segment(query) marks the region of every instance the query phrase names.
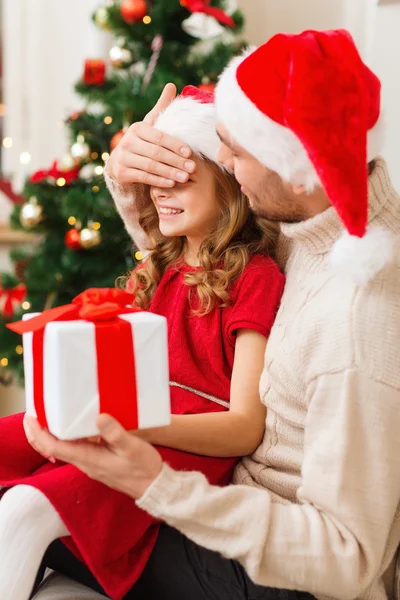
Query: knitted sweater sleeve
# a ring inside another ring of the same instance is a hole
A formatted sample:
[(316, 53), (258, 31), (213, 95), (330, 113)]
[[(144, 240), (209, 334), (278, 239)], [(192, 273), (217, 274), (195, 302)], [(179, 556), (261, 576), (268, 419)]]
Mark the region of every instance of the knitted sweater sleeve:
[(309, 407), (305, 429), (305, 450), (301, 486), (298, 493), (299, 504), (281, 504), (272, 502), (268, 490), (240, 485), (221, 488), (209, 485), (203, 474), (176, 472), (166, 465), (157, 479), (137, 503), (140, 507), (176, 528), (198, 544), (242, 563), (251, 578), (258, 584), (271, 587), (307, 591), (318, 596), (334, 597), (345, 600), (359, 596), (377, 576), (385, 556), (395, 551), (388, 542), (389, 532), (395, 520), (400, 498), (400, 477), (399, 391), (374, 380), (358, 370), (350, 369), (344, 372), (321, 375), (309, 385), (307, 399)]
[(139, 224), (139, 218), (140, 210), (148, 200), (144, 184), (139, 184), (121, 185), (107, 173), (107, 164), (104, 171), (105, 182), (115, 203), (117, 209), (124, 223), (126, 230), (131, 237), (136, 247), (142, 251), (147, 251), (147, 238)]

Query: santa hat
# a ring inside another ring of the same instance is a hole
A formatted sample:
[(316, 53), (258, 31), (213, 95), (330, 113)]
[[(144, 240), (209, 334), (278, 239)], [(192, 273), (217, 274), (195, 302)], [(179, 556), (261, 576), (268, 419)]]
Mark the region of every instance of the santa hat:
[(383, 235), (381, 231), (369, 230), (367, 236), (368, 206), (368, 175), (367, 162), (377, 155), (380, 143), (380, 81), (362, 61), (349, 32), (341, 30), (333, 31), (306, 31), (298, 35), (278, 34), (260, 47), (232, 60), (222, 75), (216, 90), (217, 117), (236, 141), (264, 165), (277, 173), (286, 182), (303, 185), (309, 193), (318, 185), (322, 185), (348, 233), (336, 242), (331, 254), (335, 266), (348, 271), (360, 282), (366, 281), (382, 268), (390, 252), (389, 247), (383, 248), (382, 243), (391, 245), (390, 235)]
[(201, 90), (194, 86), (186, 86), (181, 93), (160, 115), (154, 124), (156, 128), (179, 139), (190, 147), (195, 154), (203, 156), (216, 163), (220, 144), (216, 131), (216, 115), (215, 98), (212, 92)]

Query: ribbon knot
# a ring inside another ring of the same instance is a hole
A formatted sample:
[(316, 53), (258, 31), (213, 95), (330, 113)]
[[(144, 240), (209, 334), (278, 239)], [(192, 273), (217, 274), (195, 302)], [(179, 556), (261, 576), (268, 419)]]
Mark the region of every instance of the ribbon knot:
[(74, 298), (73, 305), (77, 306), (79, 318), (91, 321), (106, 321), (115, 319), (120, 313), (136, 311), (139, 309), (127, 309), (127, 306), (133, 302), (134, 298), (133, 294), (118, 289), (104, 288), (90, 288)]
[(128, 292), (122, 290), (110, 288), (90, 288), (74, 298), (71, 304), (61, 306), (45, 311), (39, 315), (28, 320), (19, 321), (6, 326), (16, 333), (23, 334), (29, 332), (35, 332), (45, 328), (48, 323), (63, 320), (67, 321), (81, 319), (93, 322), (108, 321), (115, 320), (118, 315), (128, 313), (139, 312), (140, 309), (127, 307), (134, 302), (134, 295)]
[(188, 10), (192, 13), (198, 12), (206, 14), (215, 18), (218, 22), (231, 28), (234, 28), (236, 24), (232, 17), (227, 14), (221, 9), (214, 7), (210, 7), (210, 0), (181, 0), (181, 4)]

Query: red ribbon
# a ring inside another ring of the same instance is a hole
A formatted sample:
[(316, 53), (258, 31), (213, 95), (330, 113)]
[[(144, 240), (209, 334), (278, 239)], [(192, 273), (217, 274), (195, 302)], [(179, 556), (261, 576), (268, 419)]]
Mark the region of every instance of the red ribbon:
[(76, 167), (72, 169), (64, 170), (59, 169), (57, 161), (54, 161), (50, 169), (44, 170), (39, 170), (32, 174), (30, 178), (30, 183), (39, 183), (49, 177), (50, 177), (56, 180), (60, 178), (64, 178), (67, 184), (69, 184), (77, 179), (80, 171), (80, 167)]
[(216, 19), (222, 24), (232, 28), (236, 27), (235, 21), (221, 9), (214, 7), (209, 6), (211, 0), (181, 0), (181, 4), (186, 8), (192, 13), (198, 12), (208, 14), (206, 15), (212, 16)]
[(0, 287), (0, 299), (4, 300), (3, 310), (2, 311), (4, 318), (8, 319), (13, 317), (14, 313), (14, 304), (21, 304), (26, 296), (26, 287), (24, 284), (20, 284), (12, 288), (6, 288)]
[[(38, 420), (42, 426), (48, 427), (44, 401), (44, 335), (46, 325), (50, 322), (83, 319), (95, 324), (98, 385), (100, 400), (100, 411), (113, 415), (126, 429), (136, 429), (138, 425), (137, 395), (135, 369), (134, 347), (131, 323), (117, 317), (122, 314), (138, 312), (138, 309), (126, 307), (133, 302), (134, 296), (121, 290), (91, 288), (76, 297), (71, 304), (50, 309), (31, 319), (10, 324), (8, 328), (20, 334), (33, 332), (33, 358), (34, 372), (33, 376), (34, 402)], [(129, 399), (129, 403), (122, 402), (123, 397)]]

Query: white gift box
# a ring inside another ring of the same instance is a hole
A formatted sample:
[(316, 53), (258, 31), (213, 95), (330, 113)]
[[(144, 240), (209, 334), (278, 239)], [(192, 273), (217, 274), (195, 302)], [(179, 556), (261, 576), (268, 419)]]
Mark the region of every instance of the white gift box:
[[(98, 382), (96, 336), (94, 323), (82, 320), (54, 321), (47, 324), (44, 332), (43, 355), (43, 396), (45, 413), (49, 431), (58, 438), (66, 440), (95, 436), (99, 433), (96, 424), (96, 418), (101, 413)], [(137, 400), (137, 416), (139, 428), (158, 427), (170, 424), (170, 404), (167, 329), (166, 318), (146, 312), (132, 313), (122, 314), (118, 317), (131, 323), (134, 349)], [(34, 391), (33, 333), (23, 333), (23, 339), (27, 413), (36, 417)], [(133, 409), (135, 405), (131, 398), (116, 397), (115, 402), (124, 402)], [(33, 318), (36, 314), (28, 314), (23, 319)], [(113, 347), (108, 352), (113, 353)]]

